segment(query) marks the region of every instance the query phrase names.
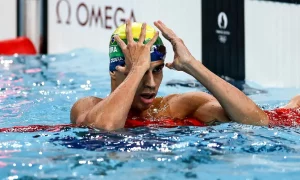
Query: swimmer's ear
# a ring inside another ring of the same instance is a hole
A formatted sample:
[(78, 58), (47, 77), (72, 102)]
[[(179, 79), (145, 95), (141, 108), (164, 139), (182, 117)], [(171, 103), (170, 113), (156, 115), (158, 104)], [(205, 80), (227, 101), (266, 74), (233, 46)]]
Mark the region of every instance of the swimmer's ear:
[(116, 78), (116, 72), (115, 71), (111, 71), (109, 72), (112, 79), (115, 80)]

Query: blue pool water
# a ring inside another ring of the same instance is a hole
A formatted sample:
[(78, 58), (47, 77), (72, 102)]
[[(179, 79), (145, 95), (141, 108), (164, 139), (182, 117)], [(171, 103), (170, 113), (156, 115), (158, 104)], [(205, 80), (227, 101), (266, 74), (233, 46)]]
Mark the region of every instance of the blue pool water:
[[(300, 173), (300, 128), (288, 128), (278, 127), (274, 128), (258, 127), (233, 123), (227, 123), (219, 125), (208, 127), (147, 128), (125, 129), (113, 132), (100, 131), (83, 128), (64, 128), (54, 132), (45, 131), (22, 133), (0, 133), (0, 179), (134, 179), (156, 180), (163, 179), (249, 179), (299, 179)], [(69, 123), (69, 115), (72, 104), (79, 98), (92, 95), (102, 97), (108, 96), (110, 89), (110, 81), (108, 71), (108, 60), (107, 55), (86, 49), (80, 49), (65, 54), (33, 57), (0, 57), (0, 128), (33, 125), (53, 125)], [(271, 109), (285, 104), (290, 98), (299, 93), (299, 89), (266, 89), (252, 82), (247, 82), (248, 88), (244, 89), (253, 100), (265, 109)], [(167, 85), (170, 81), (181, 82), (194, 82), (191, 77), (182, 73), (164, 69), (164, 78), (159, 94), (163, 96), (172, 93), (205, 90), (202, 86), (197, 87), (171, 86)]]

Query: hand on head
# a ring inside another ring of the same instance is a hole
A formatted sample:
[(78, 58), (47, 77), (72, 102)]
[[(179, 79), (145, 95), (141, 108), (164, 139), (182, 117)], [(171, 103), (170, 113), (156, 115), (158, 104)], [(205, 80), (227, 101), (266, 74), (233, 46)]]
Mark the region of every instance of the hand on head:
[(137, 68), (143, 68), (145, 71), (149, 69), (150, 65), (150, 50), (153, 45), (157, 39), (158, 37), (158, 32), (156, 32), (156, 33), (152, 39), (146, 44), (143, 43), (145, 39), (146, 35), (146, 25), (144, 22), (141, 29), (141, 33), (138, 42), (135, 42), (133, 38), (132, 31), (132, 25), (130, 20), (126, 20), (126, 30), (127, 46), (125, 43), (117, 34), (115, 38), (123, 53), (125, 57), (125, 67), (119, 66), (116, 67), (116, 70), (125, 74), (131, 71), (132, 69)]
[[(147, 44), (143, 44), (146, 36), (146, 25), (144, 22), (141, 28), (141, 33), (138, 42), (134, 41), (132, 33), (132, 24), (130, 20), (126, 20), (126, 31), (127, 45), (122, 41), (118, 35), (114, 36), (116, 40), (123, 52), (125, 57), (125, 67), (119, 66), (115, 67), (117, 71), (127, 74), (133, 67), (145, 68), (145, 70), (149, 69), (150, 65), (150, 50), (153, 45), (156, 41), (158, 37), (158, 31), (155, 35)], [(182, 40), (169, 28), (165, 24), (160, 21), (156, 21), (154, 24), (162, 33), (163, 36), (172, 44), (174, 52), (174, 59), (172, 63), (166, 63), (166, 66), (171, 69), (175, 69), (179, 71), (183, 71), (186, 66), (191, 62), (189, 61), (196, 60), (191, 54), (187, 48)]]
[(172, 63), (167, 63), (166, 66), (171, 69), (175, 69), (179, 71), (183, 71), (186, 65), (189, 64), (190, 61), (195, 60), (195, 59), (191, 54), (187, 48), (182, 40), (169, 28), (163, 23), (161, 21), (158, 21), (154, 22), (154, 24), (162, 33), (163, 36), (172, 44), (174, 52), (174, 59)]

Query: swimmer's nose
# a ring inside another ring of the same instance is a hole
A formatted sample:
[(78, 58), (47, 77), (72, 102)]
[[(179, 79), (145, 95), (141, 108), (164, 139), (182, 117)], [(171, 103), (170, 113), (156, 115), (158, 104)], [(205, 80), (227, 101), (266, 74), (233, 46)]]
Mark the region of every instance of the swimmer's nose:
[(147, 87), (152, 89), (156, 87), (156, 84), (154, 78), (153, 73), (149, 71), (147, 71), (144, 76), (144, 85)]

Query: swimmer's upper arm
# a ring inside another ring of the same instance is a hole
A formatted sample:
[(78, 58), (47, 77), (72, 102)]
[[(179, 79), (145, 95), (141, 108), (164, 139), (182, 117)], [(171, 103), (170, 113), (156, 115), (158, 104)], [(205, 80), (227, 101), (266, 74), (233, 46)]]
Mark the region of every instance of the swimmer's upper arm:
[(170, 100), (171, 107), (173, 107), (173, 112), (176, 112), (183, 111), (184, 114), (179, 115), (181, 116), (188, 117), (192, 117), (202, 121), (203, 122), (207, 124), (210, 124), (216, 121), (224, 122), (228, 122), (230, 120), (229, 119), (224, 110), (218, 101), (213, 96), (203, 92), (189, 92), (191, 93), (186, 93), (182, 94), (172, 97), (172, 100)]
[(93, 107), (97, 104), (103, 100), (101, 98), (93, 97), (87, 97), (79, 100), (74, 104), (71, 110), (70, 117), (71, 122), (74, 124), (78, 124), (78, 125), (82, 124), (86, 125), (87, 123), (85, 120), (87, 115)]
[(229, 122), (230, 120), (226, 114), (224, 110), (220, 104), (217, 100), (211, 100), (213, 101), (209, 101), (199, 106), (194, 112), (192, 116), (203, 121), (207, 124), (211, 124), (217, 121), (218, 122)]

